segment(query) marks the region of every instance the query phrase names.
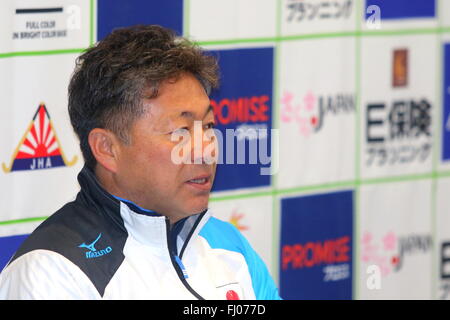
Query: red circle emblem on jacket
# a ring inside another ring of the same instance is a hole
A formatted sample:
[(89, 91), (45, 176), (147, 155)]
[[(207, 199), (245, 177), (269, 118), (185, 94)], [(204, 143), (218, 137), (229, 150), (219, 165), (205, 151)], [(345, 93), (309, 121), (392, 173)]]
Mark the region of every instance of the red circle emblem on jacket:
[(234, 290), (231, 290), (227, 291), (226, 295), (226, 299), (229, 300), (240, 300), (239, 296)]

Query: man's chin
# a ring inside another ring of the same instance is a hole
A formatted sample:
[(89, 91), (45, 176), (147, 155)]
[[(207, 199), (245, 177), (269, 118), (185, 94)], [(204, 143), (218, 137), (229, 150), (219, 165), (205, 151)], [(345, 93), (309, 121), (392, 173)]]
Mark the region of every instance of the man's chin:
[(185, 201), (181, 201), (177, 203), (173, 203), (174, 207), (170, 208), (166, 208), (166, 212), (172, 212), (172, 214), (163, 214), (169, 217), (171, 221), (176, 220), (177, 221), (187, 217), (201, 213), (207, 210), (209, 201), (209, 194), (208, 196), (196, 197), (189, 196)]
[(189, 217), (192, 216), (203, 213), (204, 212), (209, 208), (206, 207), (204, 207), (200, 209), (194, 209), (187, 212), (185, 212), (175, 216), (169, 216), (169, 221), (170, 219), (171, 224), (173, 224), (181, 220)]
[(201, 213), (207, 210), (208, 208), (208, 201), (203, 201), (202, 203), (198, 203), (190, 206), (185, 212), (185, 216), (190, 216)]

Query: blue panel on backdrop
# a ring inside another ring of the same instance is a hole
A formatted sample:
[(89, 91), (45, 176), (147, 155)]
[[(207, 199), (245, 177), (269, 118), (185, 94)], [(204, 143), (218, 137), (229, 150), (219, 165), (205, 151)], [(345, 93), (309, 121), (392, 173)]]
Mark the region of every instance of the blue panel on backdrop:
[(100, 41), (115, 28), (129, 26), (139, 24), (158, 24), (171, 29), (175, 30), (180, 36), (183, 31), (183, 0), (147, 1), (149, 0), (98, 0), (97, 9), (97, 14), (98, 18), (97, 23), (97, 37)]
[(216, 120), (216, 127), (222, 134), (223, 139), (218, 139), (221, 151), (221, 155), (214, 184), (213, 191), (217, 191), (270, 185), (271, 177), (265, 170), (269, 171), (271, 160), (272, 101), (273, 71), (273, 48), (257, 48), (253, 49), (243, 49), (212, 51), (212, 55), (218, 56), (221, 75), (221, 84), (220, 89), (212, 93), (210, 97)]
[(450, 43), (444, 44), (444, 69), (443, 98), (443, 120), (442, 129), (443, 133), (442, 144), (442, 160), (446, 161), (450, 159)]
[(1, 237), (0, 240), (0, 269), (1, 271), (8, 262), (12, 256), (22, 243), (28, 236), (28, 234), (24, 235), (18, 235), (5, 237)]
[[(366, 8), (371, 5), (377, 5), (380, 9), (381, 19), (396, 19), (419, 18), (434, 18), (436, 15), (436, 5), (435, 0), (366, 0)], [(366, 13), (366, 19), (373, 13)]]
[(280, 293), (282, 298), (287, 299), (352, 299), (352, 257), (353, 211), (353, 191), (343, 191), (331, 193), (283, 199), (281, 203), (281, 250), (280, 273)]

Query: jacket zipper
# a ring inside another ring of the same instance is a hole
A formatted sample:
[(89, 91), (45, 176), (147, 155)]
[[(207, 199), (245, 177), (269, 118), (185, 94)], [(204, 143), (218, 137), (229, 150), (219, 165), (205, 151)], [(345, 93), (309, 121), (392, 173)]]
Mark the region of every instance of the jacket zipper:
[(197, 219), (192, 227), (190, 232), (187, 237), (179, 254), (179, 258), (182, 259), (183, 255), (188, 244), (195, 230), (202, 219), (206, 212), (206, 209), (205, 211), (201, 213)]
[[(185, 275), (180, 265), (177, 261), (175, 256), (174, 255), (171, 251), (172, 245), (171, 247), (170, 232), (170, 221), (167, 216), (165, 219), (166, 225), (166, 233), (168, 249), (170, 258), (173, 266), (179, 278), (188, 291), (194, 295), (197, 299), (202, 300), (206, 300), (201, 296), (190, 286), (185, 277)], [(181, 264), (181, 259), (180, 262)]]

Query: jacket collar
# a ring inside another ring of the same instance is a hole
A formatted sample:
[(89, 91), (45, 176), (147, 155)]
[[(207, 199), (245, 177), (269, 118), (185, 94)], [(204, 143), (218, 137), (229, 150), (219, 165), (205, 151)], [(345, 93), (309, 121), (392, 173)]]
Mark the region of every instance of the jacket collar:
[(175, 254), (182, 255), (186, 249), (189, 241), (192, 237), (197, 235), (199, 231), (209, 217), (207, 210), (201, 213), (190, 216), (174, 224), (171, 228), (166, 217), (154, 211), (142, 208), (129, 200), (120, 198), (110, 194), (99, 183), (93, 171), (85, 165), (78, 175), (78, 179), (81, 189), (76, 200), (81, 200), (86, 206), (95, 208), (95, 211), (107, 216), (115, 221), (123, 227), (124, 226), (129, 235), (132, 235), (135, 239), (144, 244), (160, 247), (165, 247), (169, 246), (171, 251)]
[(155, 216), (162, 216), (154, 211), (145, 209), (140, 207), (131, 201), (113, 195), (106, 191), (100, 184), (96, 177), (94, 172), (89, 168), (85, 165), (82, 169), (78, 175), (78, 181), (81, 187), (81, 193), (85, 200), (89, 203), (99, 204), (102, 206), (106, 206), (106, 208), (114, 211), (119, 212), (121, 202), (125, 203), (131, 210), (139, 214)]

